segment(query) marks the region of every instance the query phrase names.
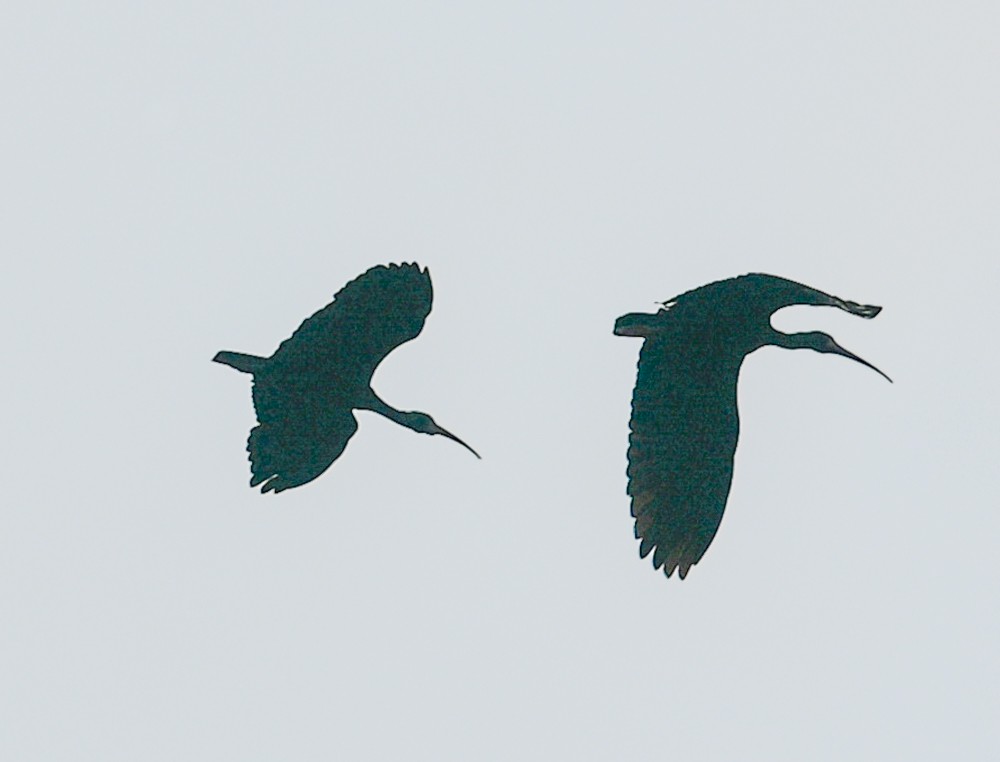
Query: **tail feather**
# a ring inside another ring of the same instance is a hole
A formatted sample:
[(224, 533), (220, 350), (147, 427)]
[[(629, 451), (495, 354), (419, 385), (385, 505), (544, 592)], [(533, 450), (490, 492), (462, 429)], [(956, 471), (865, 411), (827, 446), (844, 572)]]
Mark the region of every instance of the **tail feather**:
[(229, 366), (241, 372), (252, 374), (263, 368), (267, 358), (242, 353), (226, 351), (220, 351), (214, 356), (213, 361)]
[(657, 331), (655, 322), (659, 314), (635, 313), (630, 313), (617, 318), (614, 329), (614, 335), (620, 336), (637, 337), (645, 337)]

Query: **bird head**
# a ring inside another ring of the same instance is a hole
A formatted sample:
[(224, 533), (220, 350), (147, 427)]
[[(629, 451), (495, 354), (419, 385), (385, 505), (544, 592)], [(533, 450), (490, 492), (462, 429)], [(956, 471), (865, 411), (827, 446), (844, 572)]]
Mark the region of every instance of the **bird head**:
[(886, 374), (870, 363), (842, 347), (830, 335), (818, 331), (790, 334), (777, 333), (782, 339), (774, 343), (780, 346), (791, 349), (806, 348), (822, 353), (829, 353), (844, 356), (874, 370), (892, 383), (892, 380)]
[(417, 411), (406, 411), (399, 413), (403, 423), (410, 428), (421, 433), (432, 435), (441, 435), (456, 442), (464, 447), (474, 454), (478, 458), (482, 459), (475, 450), (459, 438), (436, 423), (431, 416), (425, 413)]

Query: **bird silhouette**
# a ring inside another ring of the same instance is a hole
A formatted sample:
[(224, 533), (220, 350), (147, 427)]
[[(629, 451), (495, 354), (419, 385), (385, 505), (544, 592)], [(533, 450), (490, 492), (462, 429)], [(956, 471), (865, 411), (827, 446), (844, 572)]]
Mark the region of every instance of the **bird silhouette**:
[(614, 334), (644, 338), (632, 401), (627, 476), (636, 539), (640, 539), (640, 558), (653, 552), (653, 568), (662, 568), (668, 578), (676, 568), (682, 580), (706, 552), (720, 525), (732, 481), (734, 455), (738, 437), (737, 378), (745, 356), (766, 345), (842, 355), (869, 367), (889, 379), (882, 371), (837, 344), (831, 336), (820, 332), (784, 334), (770, 326), (771, 314), (789, 305), (819, 305), (835, 307), (865, 318), (874, 318), (882, 308), (843, 300), (796, 282), (767, 274), (750, 274), (705, 285), (669, 300), (656, 314), (629, 313), (617, 319)]
[(341, 455), (358, 425), (352, 410), (371, 410), (419, 433), (443, 435), (480, 456), (462, 440), (438, 425), (427, 413), (397, 410), (381, 400), (369, 385), (375, 369), (394, 348), (419, 336), (432, 304), (432, 288), (429, 272), (415, 264), (375, 266), (339, 290), (331, 303), (310, 317), (268, 358), (227, 351), (218, 352), (212, 360), (253, 375), (252, 396), (259, 424), (251, 430), (247, 447), (251, 464), (251, 488), (261, 484), (261, 492), (278, 492), (308, 483), (319, 476)]

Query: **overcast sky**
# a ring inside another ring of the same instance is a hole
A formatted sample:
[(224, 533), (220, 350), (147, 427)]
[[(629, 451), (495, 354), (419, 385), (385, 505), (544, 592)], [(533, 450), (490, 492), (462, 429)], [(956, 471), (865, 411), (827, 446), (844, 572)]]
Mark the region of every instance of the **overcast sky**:
[[(1000, 743), (998, 428), (995, 290), (1000, 282), (999, 7), (989, 2), (287, 2), (284, 3), (6, 3), (0, 14), (0, 173), (5, 483), (0, 534), (0, 757), (11, 760), (700, 760), (995, 759)], [(894, 385), (845, 358), (767, 348), (748, 358), (740, 380), (741, 436), (729, 506), (715, 542), (683, 583), (639, 559), (625, 489), (629, 404), (640, 340), (612, 336), (614, 319), (710, 281), (752, 271), (779, 274), (851, 300), (885, 306), (873, 322), (823, 308), (793, 307), (774, 318), (781, 330), (823, 330), (894, 378)], [(266, 355), (346, 282), (376, 263), (416, 261), (431, 268), (436, 298), (423, 334), (382, 363), (373, 386), (391, 405), (425, 411), (482, 453), (482, 462), (444, 438), (420, 436), (367, 412), (344, 455), (319, 480), (276, 496), (251, 491), (244, 443), (254, 420), (248, 377), (209, 361), (220, 348)]]

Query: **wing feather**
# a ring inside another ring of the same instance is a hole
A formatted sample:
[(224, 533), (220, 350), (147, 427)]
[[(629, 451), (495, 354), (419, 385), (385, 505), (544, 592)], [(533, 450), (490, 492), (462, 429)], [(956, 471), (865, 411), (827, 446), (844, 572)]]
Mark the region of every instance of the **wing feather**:
[(277, 385), (273, 378), (263, 374), (254, 378), (253, 398), (259, 424), (251, 430), (247, 446), (251, 464), (251, 488), (263, 483), (262, 492), (278, 492), (307, 483), (320, 475), (340, 456), (358, 426), (350, 406), (314, 396), (306, 379), (283, 378)]
[(432, 306), (432, 287), (429, 273), (415, 263), (373, 267), (343, 287), (334, 297), (332, 302), (305, 320), (289, 338), (280, 344), (271, 359), (272, 364), (299, 366), (305, 364), (315, 371), (335, 369), (339, 378), (367, 384), (376, 367), (391, 350), (419, 335)]
[(636, 537), (641, 540), (639, 553), (643, 558), (652, 551), (654, 568), (662, 568), (668, 577), (678, 568), (682, 579), (707, 550), (721, 521), (729, 491), (738, 432), (736, 388), (739, 366), (722, 368), (707, 355), (694, 352), (690, 346), (675, 350), (663, 338), (647, 338), (640, 353), (636, 386), (633, 395), (628, 473)]

